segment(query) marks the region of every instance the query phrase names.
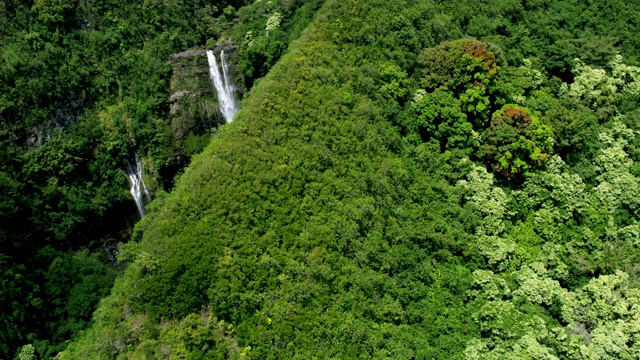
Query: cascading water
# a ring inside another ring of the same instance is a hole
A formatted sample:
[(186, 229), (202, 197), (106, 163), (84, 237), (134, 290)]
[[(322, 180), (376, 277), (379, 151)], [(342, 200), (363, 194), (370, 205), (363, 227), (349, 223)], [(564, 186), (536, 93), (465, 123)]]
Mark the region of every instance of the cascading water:
[(127, 162), (126, 171), (127, 176), (131, 185), (130, 192), (136, 203), (136, 205), (142, 219), (145, 215), (145, 208), (144, 210), (145, 199), (150, 202), (150, 195), (143, 180), (142, 171), (142, 164), (138, 155), (134, 151), (134, 164), (130, 161)]
[(217, 93), (221, 112), (227, 123), (230, 123), (238, 110), (238, 106), (235, 99), (234, 94), (235, 89), (233, 85), (229, 80), (228, 67), (226, 63), (226, 56), (223, 49), (220, 55), (222, 71), (222, 74), (218, 66), (216, 58), (212, 50), (206, 50), (209, 66), (210, 76)]

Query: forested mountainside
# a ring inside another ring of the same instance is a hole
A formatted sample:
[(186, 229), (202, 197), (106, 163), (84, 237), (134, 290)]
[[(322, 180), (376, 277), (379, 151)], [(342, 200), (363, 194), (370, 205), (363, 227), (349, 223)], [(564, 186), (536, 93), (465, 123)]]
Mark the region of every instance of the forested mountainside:
[[(311, 20), (321, 1), (250, 2), (246, 1), (176, 1), (48, 0), (26, 1), (9, 0), (0, 3), (0, 164), (0, 359), (11, 359), (21, 345), (32, 344), (40, 358), (51, 358), (89, 322), (99, 300), (110, 292), (115, 275), (124, 268), (116, 263), (118, 244), (129, 241), (138, 215), (127, 178), (144, 183), (152, 198), (172, 189), (174, 179), (206, 145), (219, 124), (224, 123), (208, 73), (206, 50), (227, 51), (238, 97), (264, 75)], [(276, 13), (276, 22), (269, 31), (265, 30), (268, 19)], [(250, 47), (246, 33), (253, 34)]]
[[(403, 359), (599, 359), (640, 357), (639, 223), (640, 89), (640, 3), (617, 1), (515, 1), (356, 0), (223, 2), (39, 0), (0, 3), (0, 37), (4, 61), (0, 68), (1, 207), (1, 357), (25, 359), (223, 359), (396, 358)], [(139, 170), (152, 198), (141, 221), (128, 189), (127, 176)], [(222, 65), (225, 88), (234, 90), (241, 107), (232, 123), (225, 112), (219, 83), (208, 78)], [(213, 56), (229, 65), (210, 63)]]

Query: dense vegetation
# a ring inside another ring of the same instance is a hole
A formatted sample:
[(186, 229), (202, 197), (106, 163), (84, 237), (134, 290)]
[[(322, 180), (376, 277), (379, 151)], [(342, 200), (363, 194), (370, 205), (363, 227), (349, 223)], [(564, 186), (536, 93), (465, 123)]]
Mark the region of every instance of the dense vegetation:
[[(1, 8), (5, 57), (0, 108), (4, 137), (1, 176), (2, 198), (3, 304), (11, 304), (12, 313), (3, 313), (5, 354), (12, 356), (20, 344), (19, 358), (58, 356), (63, 359), (110, 358), (366, 358), (573, 359), (636, 358), (640, 355), (639, 226), (640, 127), (639, 4), (619, 1), (332, 1), (259, 1), (252, 4), (110, 4), (46, 0), (27, 5), (7, 3)], [(229, 40), (240, 46), (238, 62), (249, 90), (235, 121), (220, 128), (206, 148), (172, 184), (181, 167), (172, 163), (184, 144), (175, 144), (166, 125), (170, 53)], [(123, 166), (134, 150), (142, 153), (160, 192), (131, 234), (120, 225), (119, 235), (109, 231), (128, 202)], [(133, 238), (119, 249), (118, 264), (105, 265), (84, 249), (111, 245)], [(127, 266), (93, 315), (93, 323), (83, 332), (98, 299), (108, 291), (118, 269)], [(37, 78), (32, 70), (43, 63), (52, 64)], [(34, 38), (60, 42), (35, 46)]]
[[(114, 264), (119, 242), (127, 241), (138, 216), (129, 194), (124, 169), (135, 150), (143, 159), (147, 184), (154, 191), (171, 190), (175, 176), (188, 164), (189, 157), (208, 144), (208, 133), (174, 142), (176, 135), (169, 118), (170, 55), (194, 47), (214, 46), (221, 33), (235, 27), (264, 29), (254, 32), (259, 49), (241, 54), (244, 78), (250, 84), (270, 67), (307, 24), (320, 3), (316, 1), (259, 3), (247, 7), (244, 1), (194, 2), (82, 0), (37, 0), (33, 1), (1, 1), (0, 6), (0, 46), (3, 60), (0, 66), (0, 211), (0, 272), (3, 276), (0, 293), (0, 358), (12, 358), (18, 346), (31, 342), (42, 357), (49, 357), (64, 348), (64, 342), (79, 331), (90, 319), (97, 302), (111, 288), (115, 270), (123, 268)], [(266, 13), (275, 11), (281, 13), (280, 24), (265, 39)], [(241, 43), (245, 36), (229, 32), (233, 41)], [(59, 280), (68, 279), (63, 288)], [(82, 253), (87, 248), (93, 255)], [(61, 278), (52, 278), (54, 272)]]

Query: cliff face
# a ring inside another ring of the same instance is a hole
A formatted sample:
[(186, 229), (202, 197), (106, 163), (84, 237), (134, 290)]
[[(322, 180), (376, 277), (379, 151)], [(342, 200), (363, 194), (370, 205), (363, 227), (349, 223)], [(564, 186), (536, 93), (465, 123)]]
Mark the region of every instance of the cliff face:
[[(188, 157), (200, 151), (208, 142), (210, 133), (225, 121), (220, 111), (220, 107), (216, 92), (210, 78), (206, 50), (202, 49), (184, 51), (173, 55), (169, 59), (173, 71), (170, 84), (170, 109), (169, 118), (175, 142), (181, 150), (178, 156), (183, 158), (178, 163), (185, 163)], [(232, 80), (236, 90), (236, 98), (240, 100), (246, 91), (243, 78), (237, 64), (238, 55), (236, 46), (229, 42), (216, 46), (213, 50), (217, 54), (224, 50), (227, 55), (228, 64)]]
[(217, 102), (216, 95), (209, 78), (209, 69), (205, 50), (189, 50), (171, 56), (170, 61), (173, 72), (170, 84), (170, 120), (175, 142), (184, 142), (189, 135), (202, 135), (209, 129), (216, 127), (224, 122), (220, 113), (217, 108)]

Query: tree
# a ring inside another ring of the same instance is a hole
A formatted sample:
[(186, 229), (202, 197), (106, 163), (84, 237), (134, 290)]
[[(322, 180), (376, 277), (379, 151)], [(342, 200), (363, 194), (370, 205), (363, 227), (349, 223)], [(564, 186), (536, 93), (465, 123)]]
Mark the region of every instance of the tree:
[(618, 86), (622, 84), (620, 79), (609, 76), (605, 70), (591, 67), (585, 64), (579, 59), (575, 59), (575, 66), (572, 71), (574, 74), (574, 81), (568, 88), (568, 95), (573, 98), (581, 101), (586, 105), (593, 109), (613, 106), (620, 100), (621, 96), (618, 90)]
[(467, 115), (460, 110), (460, 102), (456, 100), (451, 92), (444, 90), (438, 90), (426, 94), (420, 93), (414, 98), (413, 109), (414, 114), (411, 119), (406, 125), (410, 131), (420, 134), (425, 142), (431, 139), (439, 140), (443, 150), (462, 149), (472, 149), (474, 141), (474, 134), (472, 125), (467, 120)]
[(35, 0), (32, 9), (38, 13), (38, 19), (42, 21), (46, 25), (61, 25), (67, 23), (69, 23), (73, 15), (77, 1), (67, 0)]
[(544, 77), (542, 73), (537, 69), (533, 68), (532, 63), (529, 59), (525, 59), (523, 66), (517, 67), (509, 66), (502, 69), (496, 76), (495, 80), (489, 90), (495, 99), (495, 106), (503, 106), (507, 104), (513, 104), (524, 105), (531, 91), (537, 88), (543, 83)]
[(462, 109), (468, 114), (473, 115), (474, 125), (483, 125), (489, 110), (489, 99), (487, 93), (487, 87), (500, 69), (496, 62), (495, 54), (489, 50), (486, 43), (473, 39), (461, 39), (450, 42), (446, 42), (435, 47), (424, 49), (418, 57), (418, 62), (422, 67), (422, 73), (421, 84), (425, 89), (430, 90), (441, 88), (447, 89), (460, 99)]
[(493, 114), (489, 128), (482, 133), (482, 144), (480, 152), (480, 156), (490, 165), (494, 168), (496, 172), (504, 177), (513, 179), (519, 176), (528, 176), (532, 169), (544, 166), (553, 150), (554, 139), (551, 128), (541, 123), (538, 117), (532, 115), (528, 109), (515, 105), (507, 105)]
[(34, 360), (36, 359), (34, 346), (30, 344), (29, 344), (22, 347), (17, 357), (18, 359), (19, 360)]

